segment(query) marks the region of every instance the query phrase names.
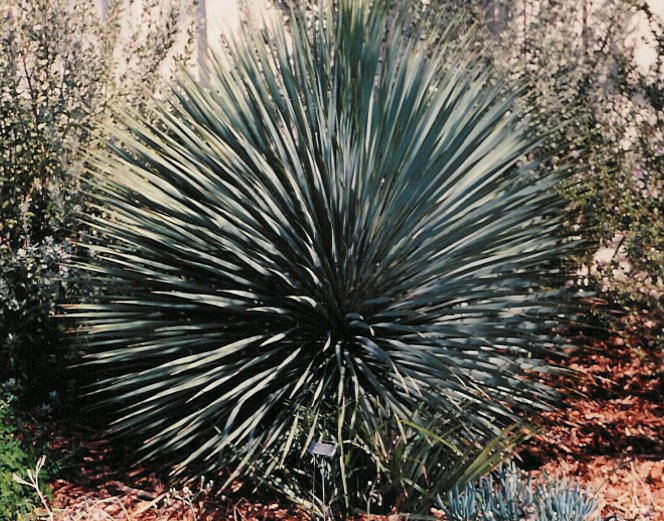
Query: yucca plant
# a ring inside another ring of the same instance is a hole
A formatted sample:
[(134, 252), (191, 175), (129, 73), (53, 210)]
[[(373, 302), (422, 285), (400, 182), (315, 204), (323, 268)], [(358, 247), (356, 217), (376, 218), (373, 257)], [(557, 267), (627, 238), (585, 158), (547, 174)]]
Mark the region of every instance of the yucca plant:
[(426, 38), (416, 38), (406, 10), (392, 11), (388, 1), (339, 0), (312, 10), (293, 9), (285, 26), (280, 19), (241, 33), (228, 44), (228, 53), (214, 57), (207, 88), (184, 73), (169, 100), (155, 105), (149, 117), (126, 110), (122, 128), (113, 130), (112, 153), (91, 159), (91, 189), (97, 204), (85, 217), (97, 244), (80, 263), (103, 291), (96, 302), (75, 307), (91, 367), (103, 375), (96, 385), (98, 401), (119, 413), (112, 432), (142, 438), (143, 457), (167, 463), (180, 476), (230, 469), (292, 492), (302, 501), (311, 478), (301, 459), (308, 442), (327, 435), (338, 440), (341, 508), (365, 507), (357, 498), (394, 447), (402, 448), (426, 433), (434, 454), (400, 476), (415, 495), (437, 485), (426, 478), (468, 460), (507, 425), (550, 402), (554, 394), (541, 378), (550, 368), (541, 357), (560, 348), (559, 328), (565, 309), (560, 283), (566, 274), (561, 261), (571, 243), (562, 240), (563, 203), (554, 189), (564, 172), (536, 175), (535, 149), (542, 136), (531, 134), (525, 115), (514, 103), (518, 96), (505, 86), (488, 84), (489, 73), (474, 65), (471, 41), (432, 48)]

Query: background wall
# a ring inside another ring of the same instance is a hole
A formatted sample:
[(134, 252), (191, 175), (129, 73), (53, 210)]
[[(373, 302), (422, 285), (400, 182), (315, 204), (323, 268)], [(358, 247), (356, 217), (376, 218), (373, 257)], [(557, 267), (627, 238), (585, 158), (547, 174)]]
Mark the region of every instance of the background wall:
[[(237, 31), (243, 16), (250, 12), (259, 17), (267, 9), (274, 8), (274, 3), (269, 0), (199, 0), (195, 2), (191, 0), (192, 11), (196, 24), (196, 49), (195, 58), (199, 71), (204, 65), (204, 57), (207, 49), (218, 50), (220, 37), (225, 31)], [(635, 46), (637, 62), (646, 70), (655, 60), (657, 55), (655, 38), (648, 30), (648, 25), (644, 15), (640, 12), (631, 21), (626, 40)], [(579, 0), (579, 31), (582, 32), (582, 18), (588, 19), (601, 12), (607, 0)], [(507, 12), (505, 0), (488, 0), (485, 2), (487, 15), (492, 18), (494, 26), (498, 29)], [(142, 9), (143, 0), (123, 0), (127, 7), (127, 13), (124, 30), (128, 36), (135, 28), (135, 21), (139, 18), (133, 15)], [(514, 5), (523, 3), (522, 11), (528, 16), (538, 16), (542, 2), (538, 0), (517, 0)], [(648, 0), (651, 11), (664, 19), (664, 0)], [(108, 12), (109, 0), (94, 0), (102, 17)], [(431, 4), (432, 0), (419, 0), (424, 7)], [(191, 22), (191, 20), (183, 19), (182, 24)], [(464, 4), (464, 0), (459, 0), (460, 7)], [(162, 0), (163, 5), (170, 0)]]

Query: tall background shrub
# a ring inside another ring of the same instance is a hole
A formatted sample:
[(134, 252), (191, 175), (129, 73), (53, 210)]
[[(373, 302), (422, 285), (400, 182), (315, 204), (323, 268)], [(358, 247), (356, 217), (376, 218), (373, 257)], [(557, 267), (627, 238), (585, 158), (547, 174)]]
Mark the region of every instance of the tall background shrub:
[(188, 30), (181, 20), (187, 14), (180, 2), (173, 2), (169, 8), (163, 10), (156, 1), (144, 2), (135, 34), (123, 34), (122, 25), (127, 19), (127, 2), (112, 2), (104, 20), (100, 18), (94, 2), (57, 0), (1, 0), (0, 9), (0, 379), (13, 378), (28, 386), (30, 399), (42, 400), (48, 391), (65, 386), (62, 369), (73, 360), (74, 352), (63, 335), (65, 327), (56, 315), (62, 311), (57, 305), (84, 297), (95, 288), (84, 286), (77, 270), (66, 262), (76, 250), (75, 243), (80, 240), (76, 215), (87, 202), (81, 188), (86, 157), (103, 141), (103, 123), (112, 118), (111, 105), (122, 100), (140, 109), (148, 92), (158, 91), (163, 83), (166, 59), (188, 55), (187, 42), (178, 42), (178, 35)]
[(664, 250), (663, 204), (664, 170), (662, 144), (664, 140), (664, 22), (653, 8), (657, 3), (644, 0), (568, 0), (433, 0), (424, 7), (447, 13), (463, 10), (483, 41), (484, 58), (516, 84), (533, 86), (528, 102), (534, 113), (534, 125), (548, 127), (551, 121), (568, 122), (547, 142), (559, 164), (574, 161), (576, 174), (564, 190), (575, 216), (570, 223), (587, 242), (585, 253), (578, 257), (579, 273), (578, 282), (596, 292), (591, 319), (600, 327), (589, 334), (603, 336), (602, 330), (621, 333), (636, 347), (656, 348), (663, 344)]

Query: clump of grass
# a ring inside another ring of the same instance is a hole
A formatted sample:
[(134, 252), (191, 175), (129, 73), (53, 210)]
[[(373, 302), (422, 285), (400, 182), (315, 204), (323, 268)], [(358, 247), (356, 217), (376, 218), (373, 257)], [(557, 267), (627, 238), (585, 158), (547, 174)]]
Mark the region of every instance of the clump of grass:
[(545, 475), (539, 480), (534, 480), (518, 469), (514, 463), (500, 466), (498, 471), (466, 484), (463, 488), (456, 488), (448, 493), (444, 501), (439, 498), (439, 505), (448, 521), (520, 521), (526, 519), (534, 521), (588, 521), (595, 518), (599, 506), (594, 493), (576, 480), (558, 475), (553, 476)]

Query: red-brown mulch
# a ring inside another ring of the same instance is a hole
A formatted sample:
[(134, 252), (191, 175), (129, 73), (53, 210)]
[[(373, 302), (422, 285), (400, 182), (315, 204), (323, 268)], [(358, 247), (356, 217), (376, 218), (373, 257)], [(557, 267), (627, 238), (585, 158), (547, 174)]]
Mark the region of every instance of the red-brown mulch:
[(570, 358), (567, 365), (586, 374), (578, 382), (578, 394), (565, 400), (563, 408), (543, 415), (540, 422), (541, 430), (521, 452), (524, 464), (537, 472), (542, 471), (552, 474), (558, 472), (577, 477), (585, 484), (597, 490), (603, 518), (614, 514), (618, 520), (635, 521), (664, 521), (664, 406), (662, 393), (664, 358), (661, 346), (653, 345), (640, 346), (636, 337), (631, 338), (632, 345), (627, 345), (622, 338), (612, 337), (601, 343), (596, 341), (593, 349), (582, 351)]
[(204, 491), (196, 484), (169, 489), (158, 476), (136, 470), (131, 472), (117, 457), (118, 447), (105, 440), (90, 441), (83, 431), (76, 436), (71, 435), (54, 437), (50, 443), (52, 449), (75, 454), (81, 466), (73, 472), (69, 471), (68, 479), (59, 479), (50, 484), (53, 494), (52, 508), (56, 521), (95, 521), (99, 520), (128, 521), (220, 521), (224, 520), (243, 521), (302, 521), (307, 515), (299, 509), (275, 500), (254, 498), (250, 501), (240, 495), (244, 492), (241, 483), (233, 483), (226, 495), (212, 493), (214, 487)]

